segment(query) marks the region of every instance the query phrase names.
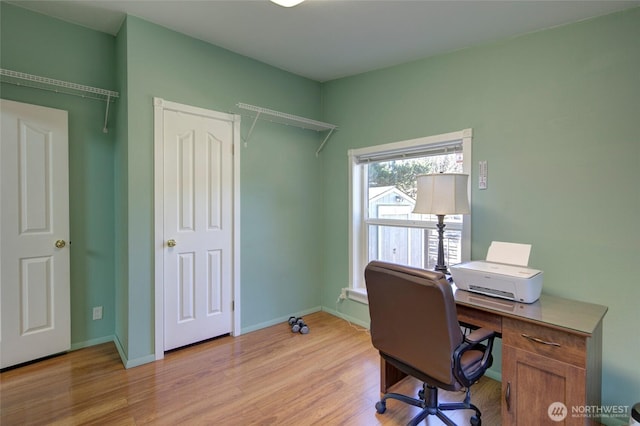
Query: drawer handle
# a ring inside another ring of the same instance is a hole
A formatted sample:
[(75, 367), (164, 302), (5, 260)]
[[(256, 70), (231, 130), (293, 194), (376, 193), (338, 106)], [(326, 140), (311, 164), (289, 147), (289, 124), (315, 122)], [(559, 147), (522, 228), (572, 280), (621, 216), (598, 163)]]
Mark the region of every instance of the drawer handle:
[(561, 347), (560, 343), (545, 341), (539, 338), (527, 335), (528, 334), (521, 334), (521, 336), (531, 341), (542, 344), (552, 346)]
[(507, 385), (505, 393), (505, 400), (507, 407), (507, 411), (510, 412), (510, 382), (508, 382)]

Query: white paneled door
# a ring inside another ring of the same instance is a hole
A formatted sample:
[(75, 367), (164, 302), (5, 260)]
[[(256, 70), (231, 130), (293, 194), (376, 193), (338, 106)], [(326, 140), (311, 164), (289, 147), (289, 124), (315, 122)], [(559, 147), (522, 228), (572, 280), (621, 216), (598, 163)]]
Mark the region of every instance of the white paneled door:
[(1, 122), (0, 167), (0, 254), (1, 260), (0, 283), (0, 367), (7, 367), (68, 350), (70, 346), (69, 217), (68, 170), (68, 137), (67, 112), (59, 110), (0, 99)]
[(227, 119), (166, 109), (163, 113), (163, 126), (164, 272), (164, 350), (168, 350), (231, 332), (233, 314), (232, 305), (233, 218), (233, 123)]

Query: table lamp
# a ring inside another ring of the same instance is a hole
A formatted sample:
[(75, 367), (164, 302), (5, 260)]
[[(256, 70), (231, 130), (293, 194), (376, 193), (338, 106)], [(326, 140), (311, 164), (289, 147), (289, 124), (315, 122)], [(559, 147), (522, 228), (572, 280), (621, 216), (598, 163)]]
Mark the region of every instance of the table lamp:
[(434, 270), (445, 274), (449, 274), (444, 259), (444, 216), (448, 214), (466, 214), (470, 213), (468, 197), (468, 174), (446, 173), (438, 173), (436, 174), (427, 174), (417, 176), (417, 188), (416, 201), (413, 213), (426, 214), (433, 214), (437, 216), (438, 220), (437, 228), (438, 230), (438, 252), (437, 263)]

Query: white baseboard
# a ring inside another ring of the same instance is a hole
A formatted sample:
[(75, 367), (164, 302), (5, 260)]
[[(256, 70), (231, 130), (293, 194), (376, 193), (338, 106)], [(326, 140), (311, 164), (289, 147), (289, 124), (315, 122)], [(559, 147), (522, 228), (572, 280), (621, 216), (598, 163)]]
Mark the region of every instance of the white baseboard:
[(340, 312), (337, 310), (326, 307), (323, 307), (323, 311), (340, 318), (344, 319), (344, 320), (357, 325), (366, 329), (369, 329), (369, 324), (357, 318), (353, 317), (350, 316)]
[(114, 342), (123, 364), (126, 369), (132, 368), (141, 365), (156, 361), (155, 354), (151, 354), (146, 356), (134, 359), (128, 359), (121, 344), (119, 340), (114, 336)]
[(127, 358), (121, 344), (119, 340), (116, 336), (114, 336), (113, 341), (115, 345), (120, 357), (123, 364), (126, 367)]
[(318, 306), (305, 310), (292, 313), (289, 315), (281, 317), (265, 322), (253, 325), (242, 329), (242, 334), (258, 330), (275, 325), (280, 323), (287, 322), (290, 316), (299, 317), (303, 317), (304, 315), (308, 315), (323, 310), (321, 306)]
[(100, 338), (92, 339), (86, 341), (74, 343), (70, 346), (70, 351), (74, 351), (80, 349), (105, 343), (114, 341), (114, 335), (105, 336)]

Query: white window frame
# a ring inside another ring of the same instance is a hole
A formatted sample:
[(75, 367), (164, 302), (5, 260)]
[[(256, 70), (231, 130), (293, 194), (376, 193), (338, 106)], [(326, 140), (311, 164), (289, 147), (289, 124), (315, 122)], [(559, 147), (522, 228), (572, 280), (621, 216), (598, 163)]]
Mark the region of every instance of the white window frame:
[[(368, 304), (364, 279), (364, 269), (368, 261), (367, 224), (365, 220), (365, 215), (368, 208), (368, 201), (366, 197), (367, 176), (363, 171), (362, 165), (367, 159), (377, 161), (388, 158), (398, 157), (455, 145), (462, 145), (463, 159), (463, 172), (471, 176), (472, 140), (472, 128), (459, 131), (363, 148), (348, 150), (349, 174), (349, 280), (348, 298)], [(462, 246), (461, 257), (463, 262), (470, 260), (471, 244), (471, 214), (463, 215), (461, 242)], [(471, 201), (471, 182), (468, 190)]]

